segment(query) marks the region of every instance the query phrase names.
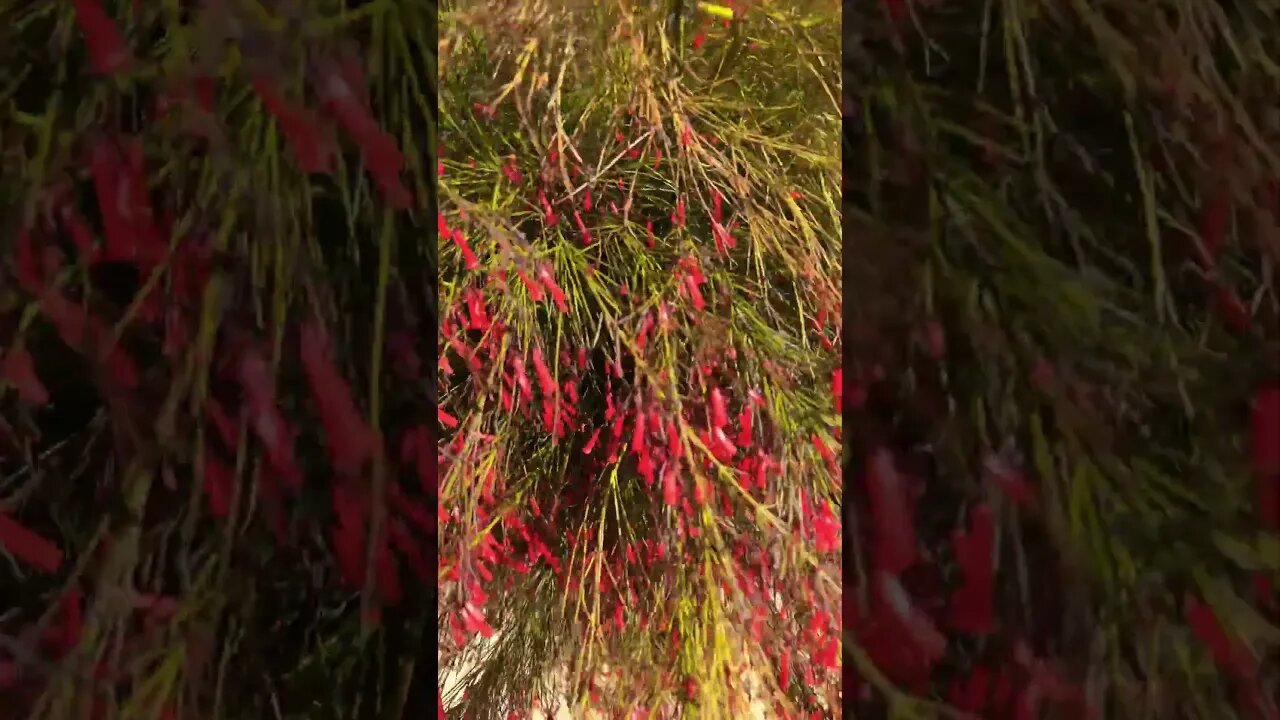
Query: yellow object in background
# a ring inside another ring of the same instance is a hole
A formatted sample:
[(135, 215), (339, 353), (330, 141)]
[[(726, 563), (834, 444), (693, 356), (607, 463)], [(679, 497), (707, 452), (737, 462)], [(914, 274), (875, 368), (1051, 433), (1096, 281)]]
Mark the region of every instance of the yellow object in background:
[(708, 14), (725, 19), (732, 19), (734, 14), (732, 8), (707, 2), (698, 2), (699, 9)]

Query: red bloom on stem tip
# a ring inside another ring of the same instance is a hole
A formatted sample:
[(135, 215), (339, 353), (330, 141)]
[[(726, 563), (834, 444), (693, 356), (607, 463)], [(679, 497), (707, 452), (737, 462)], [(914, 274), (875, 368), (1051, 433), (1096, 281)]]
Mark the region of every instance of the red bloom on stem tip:
[(1271, 529), (1280, 527), (1280, 387), (1268, 387), (1255, 394), (1252, 411), (1250, 456), (1257, 486), (1258, 515), (1263, 527)]
[(71, 652), (80, 643), (83, 627), (83, 593), (78, 586), (73, 586), (58, 604), (58, 608), (60, 617), (57, 624), (47, 629), (43, 639), (51, 645), (56, 656), (60, 658)]
[(867, 478), (867, 487), (872, 516), (873, 556), (875, 566), (881, 571), (895, 575), (914, 565), (919, 558), (919, 552), (913, 514), (913, 504), (903, 479), (898, 473), (891, 453), (886, 449), (877, 450), (870, 461)]
[(89, 50), (91, 64), (96, 72), (102, 75), (112, 75), (129, 67), (133, 61), (123, 34), (117, 25), (102, 7), (100, 0), (75, 0), (76, 22), (84, 36)]
[(991, 509), (985, 505), (979, 505), (970, 511), (970, 530), (966, 532), (956, 531), (951, 538), (957, 561), (963, 575), (963, 584), (951, 595), (948, 613), (948, 620), (951, 627), (958, 631), (973, 635), (982, 635), (992, 632), (995, 628), (994, 591), (994, 560), (995, 520)]
[(319, 88), (319, 94), (324, 99), (326, 108), (333, 114), (344, 131), (351, 136), (359, 147), (366, 166), (381, 190), (385, 200), (395, 209), (405, 209), (412, 203), (412, 197), (409, 192), (400, 182), (399, 175), (405, 164), (404, 158), (392, 136), (382, 130), (367, 107), (357, 96), (347, 80), (339, 73), (328, 70)]
[(0, 509), (0, 548), (9, 553), (22, 562), (36, 569), (49, 574), (56, 573), (61, 566), (63, 557), (61, 551), (55, 544), (27, 528)]
[(815, 448), (824, 462), (834, 467), (837, 464), (834, 452), (826, 445), (826, 443), (820, 433), (814, 433), (812, 436), (812, 441)]
[(832, 511), (829, 503), (824, 501), (820, 505), (819, 509), (811, 519), (815, 538), (815, 549), (820, 553), (837, 551), (841, 546), (841, 524)]
[(575, 221), (582, 236), (582, 241), (584, 246), (589, 246), (592, 244), (593, 240), (591, 233), (582, 218), (579, 211), (575, 210), (574, 215)]
[(583, 448), (583, 453), (589, 455), (592, 453), (599, 439), (601, 429), (596, 427), (587, 444)]
[(330, 359), (325, 331), (317, 322), (309, 322), (302, 325), (300, 347), (304, 369), (325, 430), (326, 442), (335, 468), (340, 474), (355, 475), (375, 451), (377, 443), (373, 433), (359, 413), (347, 383)]
[(549, 266), (545, 264), (540, 266), (537, 271), (537, 278), (547, 289), (551, 294), (553, 301), (556, 305), (559, 312), (568, 313), (569, 309), (566, 303), (566, 298), (565, 294), (557, 284)]
[(983, 460), (983, 468), (986, 478), (992, 481), (1016, 506), (1023, 507), (1027, 506), (1034, 502), (1035, 496), (1035, 490), (1022, 472), (1010, 466), (1008, 462), (999, 455), (992, 453)]
[(40, 296), (40, 308), (42, 315), (54, 326), (63, 342), (78, 353), (85, 354), (91, 347), (97, 355), (94, 359), (105, 361), (110, 380), (126, 389), (135, 389), (141, 380), (136, 364), (124, 351), (111, 342), (111, 332), (101, 321), (89, 315), (83, 307), (49, 289)]
[(203, 473), (203, 487), (209, 506), (211, 515), (215, 518), (221, 520), (229, 516), (231, 505), (233, 489), (233, 479), (231, 473), (225, 464), (210, 450), (206, 449), (204, 454)]
[(710, 412), (710, 421), (713, 428), (724, 428), (728, 423), (728, 417), (724, 395), (719, 388), (715, 388), (711, 391), (709, 400)]
[(535, 302), (541, 302), (544, 296), (544, 292), (542, 286), (536, 281), (532, 279), (522, 270), (517, 270), (517, 275), (528, 291), (531, 299)]
[(478, 633), (485, 638), (490, 638), (494, 633), (493, 628), (487, 623), (481, 610), (475, 605), (469, 602), (464, 605), (462, 612), (462, 619), (464, 627), (467, 632), (473, 632)]
[(705, 301), (697, 284), (692, 276), (685, 276), (686, 286), (690, 299), (696, 310), (700, 311), (705, 308)]
[(287, 103), (263, 77), (255, 77), (250, 84), (268, 112), (277, 122), (288, 143), (298, 169), (305, 173), (326, 173), (331, 172), (335, 149), (323, 135), (314, 117), (306, 109)]
[(1280, 385), (1259, 390), (1253, 400), (1251, 423), (1251, 460), (1255, 474), (1261, 479), (1280, 475)]
[(1232, 207), (1229, 189), (1224, 186), (1209, 197), (1202, 206), (1199, 226), (1201, 246), (1200, 261), (1202, 268), (1209, 269), (1216, 266), (1226, 241), (1226, 236), (1231, 219)]
[(1230, 671), (1239, 678), (1251, 678), (1256, 674), (1257, 664), (1250, 651), (1240, 640), (1230, 635), (1217, 618), (1212, 607), (1195, 597), (1187, 597), (1184, 601), (1184, 615), (1194, 634), (1208, 649), (1216, 663), (1222, 668)]
[(740, 430), (736, 443), (739, 447), (748, 448), (752, 446), (753, 442), (753, 412), (750, 405), (745, 405), (742, 410), (739, 417), (739, 424)]
[(1238, 333), (1247, 333), (1252, 326), (1252, 316), (1250, 310), (1235, 290), (1219, 282), (1213, 288), (1215, 307), (1224, 324), (1232, 331)]
[(478, 260), (473, 250), (470, 246), (462, 230), (458, 228), (454, 228), (451, 234), (451, 240), (458, 246), (463, 257), (465, 266), (467, 270), (475, 270), (478, 266)]
[(891, 19), (895, 25), (901, 24), (904, 20), (907, 12), (904, 0), (883, 0), (883, 3), (887, 10)]
[(556, 395), (556, 384), (545, 361), (542, 351), (540, 347), (534, 347), (532, 355), (536, 373), (538, 378), (540, 389), (544, 396), (552, 396)]
[(239, 378), (246, 395), (251, 426), (267, 450), (267, 455), (275, 469), (289, 477), (296, 475), (293, 451), (294, 432), (284, 419), (276, 404), (274, 379), (265, 359), (255, 349), (245, 353), (239, 364)]
[(931, 666), (945, 655), (946, 638), (935, 626), (929, 616), (915, 605), (907, 591), (896, 577), (881, 571), (877, 576), (875, 599), (879, 602), (884, 617), (906, 637), (922, 655), (927, 665)]
[(124, 153), (116, 142), (99, 136), (91, 142), (89, 149), (89, 165), (104, 226), (105, 238), (103, 259), (136, 263), (140, 269), (148, 270), (162, 261), (167, 251), (167, 243), (161, 238), (153, 217), (149, 200), (141, 141), (135, 137), (128, 141)]
[(16, 390), (22, 402), (35, 406), (43, 406), (49, 403), (49, 395), (35, 371), (31, 354), (23, 347), (12, 347), (5, 355), (0, 367), (0, 376)]
[(15, 251), (15, 261), (19, 286), (27, 292), (35, 294), (40, 292), (45, 285), (45, 275), (40, 257), (31, 234), (28, 230), (24, 229), (18, 233)]
[(662, 477), (663, 495), (664, 504), (669, 507), (673, 507), (678, 503), (679, 487), (677, 482), (678, 470), (678, 463), (674, 461), (667, 465)]

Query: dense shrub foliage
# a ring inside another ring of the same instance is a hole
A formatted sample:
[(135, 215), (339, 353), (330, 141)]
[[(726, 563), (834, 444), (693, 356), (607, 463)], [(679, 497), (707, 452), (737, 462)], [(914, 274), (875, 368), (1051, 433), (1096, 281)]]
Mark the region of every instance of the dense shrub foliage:
[(419, 1), (80, 1), (0, 4), (0, 208), (6, 262), (0, 280), (0, 549), (0, 718), (395, 717), (407, 698), (429, 617), (430, 497), (431, 382), (433, 246), (429, 244), (434, 100), (434, 9)]
[(743, 711), (750, 670), (773, 717), (836, 711), (839, 702), (841, 554), (839, 516), (841, 289), (839, 242), (838, 8), (830, 2), (694, 4), (515, 2), (442, 6), (440, 180), (440, 628), (444, 667), (468, 668), (456, 694), (443, 700), (463, 717), (501, 718), (565, 698), (578, 718), (591, 709), (633, 717), (725, 717)]
[(844, 30), (846, 135), (845, 284), (848, 461), (856, 477), (846, 487), (854, 547), (845, 572), (846, 625), (861, 687), (844, 689), (868, 717), (939, 717), (957, 709), (985, 718), (1095, 717), (1276, 717), (1276, 575), (1280, 567), (1280, 395), (1275, 272), (1280, 253), (1280, 117), (1275, 113), (1280, 47), (1275, 6), (1257, 2), (966, 2), (886, 0), (847, 3)]

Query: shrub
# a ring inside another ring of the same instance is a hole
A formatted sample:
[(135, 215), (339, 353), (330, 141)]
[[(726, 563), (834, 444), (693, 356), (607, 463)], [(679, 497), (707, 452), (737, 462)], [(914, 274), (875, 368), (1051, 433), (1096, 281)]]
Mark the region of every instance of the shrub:
[[(492, 718), (564, 696), (579, 715), (587, 710), (715, 718), (741, 707), (748, 669), (762, 678), (778, 715), (838, 706), (840, 545), (838, 504), (840, 303), (837, 16), (830, 2), (696, 4), (514, 2), (442, 5), (440, 277), (441, 281), (440, 620), (442, 667), (469, 668), (446, 704), (463, 717)], [(493, 633), (477, 659), (466, 653)]]
[(1256, 3), (1172, 2), (898, 2), (852, 3), (844, 19), (849, 128), (846, 138), (847, 380), (852, 383), (846, 454), (859, 479), (847, 487), (858, 526), (856, 555), (870, 559), (845, 581), (862, 690), (854, 691), (868, 716), (936, 717), (941, 703), (986, 717), (1275, 717), (1277, 465), (1277, 226), (1280, 129), (1271, 105), (1277, 89), (1274, 12)]
[(0, 717), (351, 717), (396, 712), (428, 624), (427, 541), (435, 533), (414, 452), (429, 423), (431, 382), (419, 358), (430, 357), (434, 269), (428, 233), (434, 10), (419, 2), (138, 2), (79, 0), (73, 3), (5, 3), (1, 6), (0, 171), (7, 263), (0, 284), (3, 473), (0, 547), (17, 561), (0, 569)]

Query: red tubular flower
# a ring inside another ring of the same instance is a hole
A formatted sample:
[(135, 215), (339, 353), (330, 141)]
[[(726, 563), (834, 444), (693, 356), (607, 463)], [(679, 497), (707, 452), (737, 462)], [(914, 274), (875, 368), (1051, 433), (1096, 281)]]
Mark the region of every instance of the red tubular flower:
[[(100, 257), (105, 260), (135, 263), (142, 272), (149, 272), (163, 261), (167, 251), (167, 243), (156, 224), (150, 203), (141, 140), (135, 137), (126, 141), (124, 153), (113, 140), (100, 137), (92, 142), (89, 149), (89, 163), (99, 207), (102, 214), (106, 241)], [(88, 250), (93, 261), (99, 259), (88, 237), (81, 237), (75, 241), (82, 252)], [(63, 212), (64, 222), (72, 222), (72, 230), (76, 229), (74, 211)]]
[(812, 436), (812, 441), (815, 448), (824, 461), (830, 466), (835, 467), (837, 463), (835, 456), (832, 450), (828, 447), (821, 434), (815, 432)]
[(399, 568), (384, 536), (379, 548), (375, 560), (375, 566), (377, 581), (377, 586), (382, 600), (387, 606), (394, 607), (400, 604), (403, 598), (403, 592), (399, 576)]
[(64, 205), (59, 211), (60, 224), (71, 238), (73, 244), (79, 253), (87, 257), (90, 264), (94, 264), (101, 259), (101, 250), (95, 246), (92, 231), (85, 219), (70, 205)]
[(654, 325), (655, 321), (654, 316), (650, 313), (646, 312), (636, 335), (635, 343), (637, 350), (643, 350), (648, 342), (648, 335)]
[(592, 453), (599, 439), (601, 428), (596, 428), (592, 434), (588, 442), (583, 449), (583, 453), (589, 455)]
[(1216, 664), (1241, 679), (1251, 679), (1256, 675), (1257, 665), (1248, 648), (1238, 639), (1231, 636), (1221, 624), (1211, 607), (1196, 597), (1187, 597), (1184, 601), (1184, 615), (1193, 633), (1209, 650)]
[(574, 215), (575, 221), (582, 236), (582, 241), (584, 246), (590, 246), (593, 241), (592, 235), (582, 218), (579, 211), (575, 210)]
[(907, 10), (906, 9), (904, 0), (881, 0), (889, 13), (891, 19), (895, 25), (900, 25), (905, 19)]
[(875, 568), (895, 576), (915, 564), (920, 557), (914, 521), (912, 504), (903, 480), (896, 469), (892, 455), (888, 450), (880, 449), (871, 457), (867, 479), (867, 488), (872, 515), (873, 557)]
[(645, 453), (646, 445), (646, 414), (639, 411), (636, 415), (632, 441), (632, 449), (637, 455)]
[(89, 165), (104, 226), (105, 239), (104, 256), (107, 261), (133, 260), (136, 256), (136, 238), (131, 224), (128, 220), (132, 204), (130, 196), (131, 188), (123, 182), (123, 161), (115, 144), (105, 138), (96, 138), (89, 147)]
[(461, 229), (455, 228), (451, 234), (451, 239), (458, 247), (463, 257), (464, 263), (467, 270), (475, 270), (478, 266), (478, 259)]
[(136, 237), (137, 248), (136, 259), (141, 270), (148, 273), (163, 262), (168, 252), (168, 243), (161, 233), (150, 201), (145, 162), (143, 141), (140, 137), (131, 137), (124, 141), (124, 160), (122, 181), (128, 189), (128, 200), (131, 204), (126, 211), (126, 217)]
[(977, 666), (963, 679), (957, 678), (952, 681), (948, 697), (948, 702), (959, 709), (967, 712), (981, 714), (986, 708), (991, 678), (989, 670), (982, 666)]
[(679, 488), (677, 483), (678, 467), (678, 462), (672, 461), (665, 468), (662, 479), (663, 493), (664, 504), (669, 507), (673, 507), (677, 504)]
[(1257, 392), (1253, 401), (1251, 417), (1251, 460), (1254, 472), (1260, 479), (1280, 477), (1280, 386), (1266, 387)]
[(722, 392), (719, 388), (715, 388), (711, 391), (709, 400), (710, 412), (710, 421), (713, 428), (719, 429), (725, 427), (728, 423), (728, 417), (725, 398)]
[(891, 620), (893, 626), (897, 627), (922, 655), (927, 665), (931, 666), (941, 659), (945, 652), (946, 639), (925, 613), (913, 604), (910, 597), (897, 578), (887, 573), (879, 572), (876, 578), (876, 599), (881, 603), (887, 619)]
[(374, 434), (360, 415), (347, 384), (330, 359), (324, 330), (317, 322), (306, 322), (300, 330), (300, 347), (304, 369), (325, 430), (326, 442), (336, 471), (345, 475), (355, 475), (376, 450), (377, 444)]
[(478, 633), (485, 638), (490, 638), (494, 633), (493, 628), (487, 623), (481, 610), (475, 604), (468, 602), (464, 606), (461, 614), (464, 628), (468, 632), (473, 632)]
[(708, 444), (717, 460), (723, 463), (729, 463), (737, 453), (737, 448), (727, 436), (721, 428), (713, 428), (709, 435), (709, 440)]
[(203, 473), (203, 487), (209, 506), (211, 515), (216, 519), (221, 520), (226, 519), (230, 512), (233, 490), (233, 481), (231, 473), (224, 463), (210, 450), (206, 449), (204, 454)]
[(843, 373), (842, 369), (835, 369), (832, 375), (832, 391), (836, 413), (842, 412), (843, 386)]
[(27, 528), (0, 509), (0, 547), (22, 562), (42, 572), (49, 574), (56, 573), (61, 567), (63, 556), (61, 551), (55, 544)]
[(1201, 245), (1200, 252), (1200, 264), (1205, 269), (1210, 269), (1216, 266), (1226, 241), (1226, 235), (1231, 219), (1232, 209), (1229, 189), (1225, 185), (1207, 198), (1201, 210), (1199, 228)]
[(46, 285), (46, 276), (41, 259), (41, 255), (30, 232), (24, 228), (18, 234), (15, 251), (15, 261), (19, 287), (25, 291), (37, 295)]
[(532, 355), (536, 373), (538, 378), (540, 389), (544, 396), (553, 398), (556, 394), (557, 386), (544, 359), (542, 351), (540, 347), (534, 347)]
[(841, 528), (839, 520), (835, 516), (828, 502), (823, 501), (811, 519), (815, 541), (815, 548), (819, 553), (832, 552), (838, 550), (841, 544)]
[(501, 169), (503, 173), (513, 184), (518, 185), (522, 184), (523, 177), (515, 163), (514, 157), (511, 157), (509, 162), (503, 165)]
[(550, 292), (559, 312), (568, 313), (569, 309), (566, 303), (566, 295), (556, 283), (550, 267), (544, 264), (538, 267), (537, 272), (537, 278)]
[(750, 404), (743, 407), (739, 417), (739, 425), (740, 431), (736, 443), (739, 447), (746, 448), (750, 448), (753, 444), (753, 412)]
[(419, 581), (424, 584), (431, 582), (436, 572), (431, 568), (421, 548), (402, 522), (394, 522), (390, 524), (391, 540)]
[(356, 143), (360, 149), (365, 164), (381, 191), (385, 200), (395, 209), (406, 209), (412, 202), (412, 196), (399, 179), (405, 160), (393, 137), (382, 130), (365, 104), (359, 99), (347, 80), (339, 72), (327, 71), (318, 89), (327, 110), (335, 117), (342, 128)]
[(126, 69), (132, 64), (133, 59), (126, 43), (123, 33), (103, 8), (99, 0), (75, 0), (76, 22), (84, 36), (89, 50), (91, 64), (95, 72), (102, 75), (111, 75)]
[(523, 271), (517, 269), (517, 275), (528, 291), (531, 299), (535, 302), (542, 302), (544, 295), (544, 291), (541, 285), (536, 281), (532, 279)]
[(77, 586), (73, 586), (59, 603), (58, 608), (60, 617), (57, 625), (47, 629), (44, 638), (52, 647), (55, 655), (60, 658), (74, 650), (81, 640), (83, 628), (83, 605), (84, 599), (82, 590)]
[(991, 509), (985, 505), (979, 505), (970, 511), (970, 529), (967, 533), (958, 531), (952, 535), (952, 542), (957, 560), (963, 575), (963, 585), (951, 596), (948, 611), (948, 623), (954, 630), (973, 635), (985, 635), (995, 630), (994, 589), (994, 562), (995, 520)]
[(690, 299), (694, 306), (695, 310), (702, 311), (705, 307), (705, 302), (697, 283), (692, 276), (686, 276), (686, 288), (689, 294)]
[(49, 395), (36, 373), (31, 355), (24, 347), (11, 347), (0, 364), (0, 377), (15, 388), (21, 401), (29, 405), (38, 406), (47, 405), (50, 399)]
[(220, 440), (227, 449), (235, 448), (238, 443), (239, 428), (236, 423), (217, 400), (210, 398), (206, 401), (205, 413), (212, 424)]
[(336, 150), (322, 133), (316, 120), (306, 109), (290, 104), (279, 95), (265, 77), (259, 76), (251, 80), (252, 88), (268, 112), (277, 122), (288, 143), (298, 169), (305, 173), (331, 173)]
[(1250, 311), (1236, 291), (1222, 283), (1218, 281), (1213, 288), (1213, 298), (1215, 308), (1223, 322), (1231, 331), (1238, 333), (1245, 333), (1249, 331), (1252, 325), (1252, 316)]
[(267, 450), (268, 458), (275, 470), (287, 477), (297, 476), (293, 451), (294, 433), (277, 407), (275, 395), (275, 383), (265, 359), (255, 350), (249, 350), (241, 359), (238, 370), (240, 382), (245, 391), (251, 426)]
[(365, 545), (367, 538), (365, 511), (359, 498), (345, 482), (334, 483), (332, 494), (332, 499), (336, 517), (335, 525), (332, 529), (332, 536), (337, 564), (343, 579), (348, 586), (355, 587), (362, 585), (365, 573)]
[(1033, 503), (1035, 499), (1035, 489), (1027, 480), (1022, 472), (1014, 468), (1010, 467), (1009, 463), (997, 454), (993, 453), (984, 458), (983, 467), (985, 477), (994, 483), (1016, 506), (1024, 507)]
[(110, 342), (110, 331), (101, 321), (89, 315), (83, 307), (48, 289), (41, 295), (40, 304), (41, 313), (55, 328), (63, 342), (77, 352), (84, 354), (91, 346), (98, 354), (96, 359), (105, 361), (112, 381), (127, 390), (135, 389), (140, 381), (140, 375), (135, 363), (123, 350)]

